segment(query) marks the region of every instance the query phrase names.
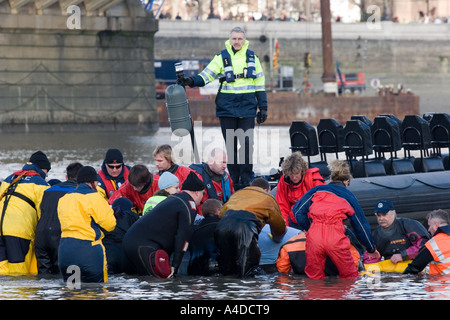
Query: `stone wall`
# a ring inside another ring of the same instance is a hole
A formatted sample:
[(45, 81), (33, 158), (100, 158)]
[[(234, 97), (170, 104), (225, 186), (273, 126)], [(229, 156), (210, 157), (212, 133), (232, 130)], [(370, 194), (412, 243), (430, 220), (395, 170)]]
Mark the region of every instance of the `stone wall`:
[(118, 2), (102, 15), (88, 16), (82, 11), (80, 29), (68, 29), (66, 22), (69, 17), (57, 7), (43, 14), (36, 12), (0, 13), (0, 131), (67, 130), (78, 130), (145, 129), (158, 126), (154, 85), (153, 35), (157, 30), (157, 21), (142, 8), (139, 0)]
[[(301, 96), (297, 93), (293, 92), (268, 92), (269, 117), (263, 125), (273, 125), (290, 126), (293, 120), (302, 120), (306, 121), (312, 125), (317, 125), (322, 118), (333, 118), (340, 123), (345, 125), (346, 121), (350, 119), (352, 115), (364, 115), (371, 120), (382, 114), (391, 114), (402, 120), (406, 115), (419, 114), (419, 97), (411, 94), (397, 95), (390, 95), (367, 97), (347, 97)], [(201, 121), (203, 126), (215, 126), (219, 125), (219, 121), (215, 114), (216, 109), (214, 103), (215, 95), (207, 96), (207, 99), (189, 99), (189, 90), (188, 93), (189, 107), (191, 115), (193, 121)], [(160, 119), (160, 126), (170, 126), (165, 100), (157, 100), (158, 111)]]

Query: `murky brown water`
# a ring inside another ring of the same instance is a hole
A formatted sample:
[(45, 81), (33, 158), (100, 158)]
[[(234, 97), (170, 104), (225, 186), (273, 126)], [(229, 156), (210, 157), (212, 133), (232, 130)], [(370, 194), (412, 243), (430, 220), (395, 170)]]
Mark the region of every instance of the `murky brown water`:
[[(150, 277), (133, 277), (125, 275), (111, 275), (108, 284), (82, 284), (81, 289), (69, 289), (60, 277), (44, 278), (36, 276), (20, 277), (0, 276), (0, 299), (47, 300), (83, 300), (223, 300), (303, 300), (310, 299), (375, 300), (435, 300), (450, 299), (450, 277), (434, 278), (424, 275), (409, 275), (381, 273), (374, 277), (362, 276), (355, 282), (344, 281), (333, 277), (317, 281), (294, 275), (282, 275), (273, 273), (248, 279), (238, 279), (226, 277), (192, 277), (180, 275), (175, 280), (159, 281)], [(76, 161), (99, 168), (107, 148), (117, 148), (121, 149), (128, 164), (144, 163), (154, 172), (152, 152), (157, 145), (166, 143), (190, 150), (190, 139), (179, 142), (179, 138), (172, 136), (168, 128), (164, 128), (154, 133), (92, 133), (0, 134), (0, 180), (21, 167), (35, 150), (42, 150), (47, 154), (53, 166), (48, 178), (64, 179), (64, 168), (71, 162)], [(267, 133), (260, 131), (261, 137), (266, 134), (267, 142), (261, 139), (257, 146), (265, 163), (254, 164), (257, 170), (268, 171), (273, 163), (278, 163), (279, 157), (290, 154), (288, 128), (269, 128)], [(219, 131), (204, 127), (198, 136), (205, 150), (218, 144)], [(273, 138), (279, 141), (268, 141)]]
[(134, 277), (126, 275), (112, 275), (106, 284), (82, 284), (80, 289), (71, 289), (58, 277), (44, 279), (37, 276), (18, 277), (0, 276), (0, 299), (27, 300), (59, 300), (63, 299), (92, 300), (243, 300), (320, 300), (324, 299), (341, 300), (445, 300), (450, 299), (450, 277), (432, 277), (425, 275), (407, 275), (382, 273), (376, 281), (370, 277), (362, 276), (356, 281), (348, 281), (339, 279), (335, 277), (329, 277), (323, 280), (312, 280), (303, 276), (274, 273), (247, 279), (239, 279), (227, 277), (205, 277), (179, 276), (173, 280), (161, 281), (151, 277)]

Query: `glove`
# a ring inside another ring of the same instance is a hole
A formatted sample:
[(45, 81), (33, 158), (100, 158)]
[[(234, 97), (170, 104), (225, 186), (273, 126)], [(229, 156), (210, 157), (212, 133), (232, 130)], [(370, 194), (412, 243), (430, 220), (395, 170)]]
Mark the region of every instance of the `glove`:
[(191, 77), (189, 78), (184, 78), (181, 80), (177, 80), (177, 84), (179, 85), (192, 87), (194, 86), (194, 81)]
[(264, 123), (267, 119), (268, 114), (267, 109), (267, 108), (263, 109), (259, 109), (261, 110), (257, 113), (256, 118), (257, 123), (260, 124)]

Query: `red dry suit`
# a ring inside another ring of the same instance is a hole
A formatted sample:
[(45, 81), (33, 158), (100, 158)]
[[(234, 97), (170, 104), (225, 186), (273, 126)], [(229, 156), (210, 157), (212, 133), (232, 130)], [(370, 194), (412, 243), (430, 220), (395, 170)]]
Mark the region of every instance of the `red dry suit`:
[(276, 195), (276, 200), (279, 205), (281, 210), (281, 214), (285, 221), (287, 226), (296, 227), (297, 222), (294, 216), (293, 216), (291, 208), (307, 191), (316, 186), (325, 184), (325, 180), (320, 174), (318, 168), (309, 168), (306, 172), (302, 178), (301, 182), (295, 185), (289, 182), (289, 179), (283, 175), (282, 175), (277, 186)]
[(133, 206), (133, 212), (135, 212), (139, 215), (142, 215), (145, 204), (148, 199), (153, 196), (155, 192), (159, 190), (158, 185), (159, 176), (154, 174), (153, 174), (151, 179), (143, 189), (139, 192), (135, 191), (133, 187), (128, 180), (123, 184), (121, 185), (119, 189), (115, 191), (108, 201), (108, 204), (112, 205), (115, 200), (121, 197), (127, 198), (132, 202)]
[(358, 202), (351, 192), (347, 190), (342, 182), (334, 181), (329, 184), (316, 187), (312, 189), (293, 207), (293, 211), (299, 224), (303, 226), (305, 230), (308, 230), (306, 237), (306, 261), (305, 272), (310, 279), (320, 279), (325, 277), (325, 263), (327, 256), (333, 261), (339, 272), (339, 277), (344, 279), (355, 280), (359, 275), (351, 253), (351, 245), (350, 240), (346, 237), (345, 232), (344, 220), (350, 218), (352, 226), (355, 230), (355, 235), (366, 247), (368, 252), (375, 252), (375, 247), (374, 242), (370, 232), (370, 227)]

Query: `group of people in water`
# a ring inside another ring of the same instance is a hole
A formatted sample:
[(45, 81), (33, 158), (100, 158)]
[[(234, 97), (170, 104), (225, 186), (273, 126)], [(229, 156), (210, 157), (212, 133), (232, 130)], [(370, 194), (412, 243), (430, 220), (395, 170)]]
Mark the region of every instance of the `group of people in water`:
[[(450, 238), (449, 215), (443, 210), (434, 210), (427, 215), (428, 232), (420, 222), (406, 218), (398, 218), (392, 201), (381, 199), (375, 205), (374, 210), (379, 226), (372, 231), (356, 197), (347, 189), (352, 177), (347, 161), (335, 160), (329, 163), (330, 177), (324, 180), (317, 168), (310, 168), (299, 152), (293, 152), (281, 163), (282, 174), (275, 189), (263, 178), (254, 178), (250, 185), (240, 185), (237, 191), (227, 170), (227, 153), (220, 148), (213, 149), (207, 161), (187, 167), (174, 163), (171, 145), (161, 145), (155, 149), (153, 155), (158, 172), (153, 174), (144, 164), (127, 165), (120, 150), (109, 149), (99, 170), (74, 162), (66, 167), (66, 180), (49, 183), (45, 180), (52, 164), (42, 150), (33, 153), (23, 168), (6, 177), (0, 184), (0, 275), (27, 274), (61, 274), (66, 281), (72, 275), (74, 266), (80, 269), (82, 282), (106, 282), (109, 274), (151, 275), (165, 280), (178, 274), (184, 258), (188, 257), (186, 273), (190, 275), (210, 275), (217, 274), (245, 277), (262, 272), (261, 257), (265, 255), (267, 244), (277, 252), (271, 263), (277, 272), (293, 272), (316, 280), (332, 275), (351, 280), (357, 278), (366, 265), (387, 261), (393, 264), (405, 263), (404, 273), (420, 273), (429, 265), (429, 274), (450, 274)], [(264, 231), (266, 244), (260, 243)]]

